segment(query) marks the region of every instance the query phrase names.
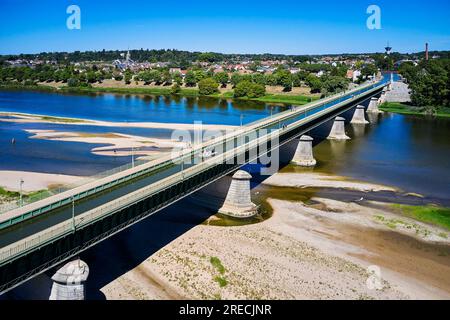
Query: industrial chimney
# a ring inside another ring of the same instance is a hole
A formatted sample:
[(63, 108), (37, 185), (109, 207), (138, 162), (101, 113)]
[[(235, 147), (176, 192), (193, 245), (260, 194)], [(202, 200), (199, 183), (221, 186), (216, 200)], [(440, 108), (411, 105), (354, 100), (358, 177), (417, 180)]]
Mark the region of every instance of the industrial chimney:
[(429, 46), (427, 42), (425, 45), (426, 49), (425, 50), (425, 60), (428, 61), (429, 59)]

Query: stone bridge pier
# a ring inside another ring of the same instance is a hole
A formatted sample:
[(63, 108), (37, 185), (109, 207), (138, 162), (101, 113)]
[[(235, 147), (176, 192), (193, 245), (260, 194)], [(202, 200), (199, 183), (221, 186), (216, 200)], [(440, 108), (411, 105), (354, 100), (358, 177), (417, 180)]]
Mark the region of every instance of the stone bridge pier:
[(253, 216), (257, 214), (258, 208), (251, 200), (250, 185), (250, 181), (252, 177), (247, 171), (239, 170), (233, 175), (231, 184), (223, 206), (219, 209), (219, 213), (236, 218), (248, 218)]
[(328, 137), (329, 140), (349, 140), (350, 138), (346, 135), (345, 130), (345, 119), (342, 117), (336, 117), (333, 124), (331, 131)]
[(313, 152), (312, 147), (313, 138), (309, 136), (305, 135), (304, 135), (300, 137), (298, 145), (292, 161), (295, 164), (301, 166), (308, 167), (312, 167), (316, 165), (316, 161), (313, 156)]
[(378, 107), (381, 104), (385, 102), (381, 102), (380, 104), (380, 101), (385, 99), (383, 95), (378, 99), (375, 97), (371, 98), (367, 111), (369, 113), (381, 113), (381, 112)]
[(59, 269), (52, 277), (53, 283), (49, 300), (84, 300), (86, 291), (85, 288), (85, 284), (89, 275), (89, 266), (83, 261), (79, 259), (69, 262)]
[(353, 117), (351, 121), (351, 124), (366, 124), (370, 123), (365, 119), (365, 107), (361, 105), (358, 105), (354, 113)]

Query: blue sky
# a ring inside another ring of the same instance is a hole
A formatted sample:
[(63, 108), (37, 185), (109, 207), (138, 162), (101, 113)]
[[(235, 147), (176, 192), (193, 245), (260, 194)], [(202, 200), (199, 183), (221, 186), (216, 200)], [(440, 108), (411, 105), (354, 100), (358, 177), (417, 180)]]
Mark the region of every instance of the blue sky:
[[(254, 0), (241, 1), (229, 0), (216, 1), (192, 0), (179, 1), (127, 0), (118, 1), (112, 0), (0, 0), (0, 54), (29, 53), (48, 51), (61, 51), (142, 48), (156, 49), (167, 48), (195, 51), (209, 51), (229, 53), (264, 53), (307, 54), (381, 52), (389, 40), (395, 51), (406, 52), (423, 51), (425, 42), (430, 42), (430, 50), (450, 50), (450, 24), (448, 20), (450, 1), (444, 0), (407, 1), (365, 0), (276, 1)], [(381, 8), (382, 30), (369, 30), (366, 26), (366, 8), (374, 3)], [(81, 9), (81, 30), (69, 30), (66, 26), (66, 7), (76, 3)]]

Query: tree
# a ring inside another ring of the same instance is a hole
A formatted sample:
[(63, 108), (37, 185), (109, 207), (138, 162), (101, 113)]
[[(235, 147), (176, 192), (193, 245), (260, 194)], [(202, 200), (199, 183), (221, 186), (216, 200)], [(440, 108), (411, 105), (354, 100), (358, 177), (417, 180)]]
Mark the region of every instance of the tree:
[(241, 81), (235, 86), (234, 91), (234, 96), (235, 98), (246, 97), (248, 92), (248, 88), (251, 84), (251, 82), (247, 81)]
[(202, 70), (196, 70), (198, 71), (194, 71), (196, 82), (198, 83), (203, 79), (207, 78), (209, 76)]
[(97, 80), (97, 76), (95, 72), (93, 71), (88, 71), (86, 74), (86, 79), (88, 83), (95, 83)]
[(162, 73), (158, 70), (153, 70), (149, 72), (149, 76), (152, 82), (153, 82), (157, 85), (161, 84), (162, 82)]
[(251, 83), (250, 88), (249, 86), (247, 96), (250, 98), (258, 98), (264, 96), (266, 93), (265, 86), (261, 84), (255, 83)]
[(426, 113), (433, 114), (441, 107), (448, 107), (450, 104), (450, 85), (449, 81), (450, 69), (450, 59), (434, 59), (430, 61), (424, 61), (417, 66), (406, 63), (401, 65), (399, 69), (403, 77), (405, 77), (408, 83), (411, 93), (411, 100), (412, 104), (423, 108)]
[(300, 72), (293, 74), (292, 77), (292, 86), (295, 87), (301, 87), (302, 81)]
[(69, 78), (71, 79), (68, 79), (67, 83), (68, 87), (77, 87), (79, 86), (79, 82), (78, 79), (74, 78)]
[(367, 77), (371, 76), (377, 73), (378, 71), (378, 70), (375, 64), (367, 64), (363, 66), (361, 70), (361, 76), (365, 79), (367, 79)]
[(240, 82), (239, 82), (234, 89), (234, 97), (237, 98), (245, 97), (252, 98), (256, 98), (261, 97), (265, 95), (265, 86), (260, 84), (249, 82), (251, 81), (245, 80)]
[(137, 78), (145, 83), (144, 84), (144, 85), (148, 85), (151, 81), (150, 76), (148, 71), (140, 71), (136, 78)]
[(243, 80), (242, 75), (238, 74), (240, 73), (235, 72), (233, 73), (232, 73), (230, 81), (234, 88), (237, 84)]
[(127, 83), (127, 85), (131, 83), (132, 77), (132, 72), (128, 69), (127, 69), (124, 74), (124, 80), (126, 85)]
[(177, 94), (181, 93), (181, 88), (180, 83), (179, 85), (176, 81), (171, 88), (171, 94)]
[(310, 87), (311, 93), (320, 93), (322, 88), (322, 83), (320, 79), (316, 76), (312, 74), (311, 74), (307, 76), (306, 80), (306, 84)]
[(195, 73), (191, 70), (187, 72), (185, 78), (185, 85), (188, 87), (194, 87), (197, 83), (196, 76), (195, 78)]
[(265, 75), (265, 83), (270, 86), (276, 86), (277, 84), (277, 77), (273, 74), (269, 74)]
[(221, 54), (218, 54), (210, 52), (204, 52), (206, 53), (201, 53), (198, 58), (199, 61), (206, 62), (212, 62), (221, 61), (222, 59), (220, 55)]
[(252, 82), (255, 83), (259, 84), (264, 86), (266, 84), (266, 80), (264, 75), (260, 73), (254, 73), (252, 76)]
[(333, 76), (346, 77), (346, 76), (348, 69), (345, 65), (337, 65), (337, 66), (332, 68), (330, 72), (330, 75)]
[(228, 73), (226, 72), (219, 72), (214, 75), (214, 79), (224, 88), (227, 86), (229, 79)]
[(288, 92), (292, 90), (292, 83), (293, 81), (291, 73), (288, 71), (283, 69), (279, 69), (275, 74), (275, 75), (277, 79), (277, 84), (284, 87), (283, 91)]
[(212, 78), (205, 78), (198, 83), (199, 89), (199, 94), (202, 95), (210, 95), (219, 92), (218, 88), (219, 84)]
[(417, 71), (413, 63), (411, 62), (404, 62), (399, 66), (398, 71), (403, 77), (409, 81), (409, 80), (413, 80), (417, 73)]
[(346, 78), (338, 76), (323, 76), (321, 80), (323, 90), (328, 93), (333, 93), (338, 92), (344, 90), (348, 88), (348, 81)]
[(176, 72), (172, 74), (172, 78), (173, 82), (174, 82), (180, 86), (181, 86), (183, 81), (182, 76), (180, 72)]
[(172, 82), (172, 77), (169, 71), (167, 70), (163, 72), (161, 76), (161, 82), (165, 85), (170, 85)]

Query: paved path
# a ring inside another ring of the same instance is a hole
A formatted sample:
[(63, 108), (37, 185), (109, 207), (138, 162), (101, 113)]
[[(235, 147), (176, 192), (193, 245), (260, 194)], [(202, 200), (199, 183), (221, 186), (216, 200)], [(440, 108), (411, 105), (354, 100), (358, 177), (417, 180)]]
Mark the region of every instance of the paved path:
[(386, 100), (389, 102), (410, 102), (411, 100), (408, 85), (402, 82), (394, 82), (393, 85), (393, 90), (386, 93)]

